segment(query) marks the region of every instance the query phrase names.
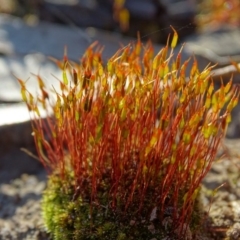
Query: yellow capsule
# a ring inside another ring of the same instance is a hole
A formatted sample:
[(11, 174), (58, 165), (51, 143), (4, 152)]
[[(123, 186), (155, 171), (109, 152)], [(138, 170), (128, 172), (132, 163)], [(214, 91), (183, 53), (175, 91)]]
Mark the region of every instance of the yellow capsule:
[(63, 71), (63, 83), (66, 85), (68, 85), (68, 80), (65, 68)]
[(178, 39), (178, 35), (175, 29), (171, 26), (170, 26), (172, 29), (174, 33), (173, 38), (171, 44), (171, 48), (175, 48), (177, 44)]

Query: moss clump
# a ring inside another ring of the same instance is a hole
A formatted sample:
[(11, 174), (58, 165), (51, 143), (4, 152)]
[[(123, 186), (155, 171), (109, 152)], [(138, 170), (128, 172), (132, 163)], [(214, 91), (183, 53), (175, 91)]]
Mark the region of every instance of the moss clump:
[[(79, 64), (68, 61), (66, 55), (62, 62), (56, 61), (63, 73), (59, 91), (54, 87), (50, 92), (38, 75), (38, 81), (40, 93), (36, 98), (27, 90), (26, 83), (19, 79), (22, 97), (31, 113), (34, 139), (40, 160), (51, 173), (48, 187), (44, 195), (43, 205), (45, 225), (55, 239), (96, 239), (100, 240), (133, 239), (175, 239), (194, 239), (193, 232), (199, 224), (199, 213), (197, 209), (197, 202), (201, 181), (209, 170), (214, 159), (219, 145), (231, 120), (230, 113), (237, 103), (239, 96), (239, 86), (232, 86), (232, 80), (215, 91), (211, 75), (211, 67), (205, 68), (201, 73), (198, 69), (196, 58), (193, 62), (189, 76), (184, 75), (190, 61), (181, 62), (181, 49), (175, 59), (173, 52), (178, 36), (174, 29), (170, 51), (168, 43), (156, 56), (151, 44), (143, 46), (139, 39), (135, 45), (129, 45), (121, 49), (104, 66), (101, 56), (102, 49), (94, 43), (87, 49)], [(47, 112), (47, 118), (41, 120), (40, 105)]]
[[(150, 188), (146, 195), (144, 205), (144, 209), (138, 213), (138, 196), (134, 194), (133, 202), (126, 212), (124, 210), (124, 203), (120, 203), (113, 209), (108, 202), (106, 193), (110, 190), (104, 183), (109, 181), (107, 174), (100, 185), (105, 185), (105, 189), (99, 189), (97, 198), (98, 202), (91, 202), (91, 195), (85, 191), (82, 192), (74, 189), (74, 178), (72, 174), (67, 173), (63, 181), (58, 174), (52, 174), (49, 178), (47, 189), (45, 191), (43, 197), (42, 205), (44, 221), (48, 231), (52, 234), (54, 240), (60, 240), (64, 239), (69, 240), (108, 240), (110, 239), (115, 240), (140, 239), (138, 240), (155, 239), (162, 239), (170, 234), (172, 239), (180, 239), (177, 233), (177, 228), (173, 226), (171, 215), (174, 211), (170, 208), (166, 208), (163, 221), (161, 221), (155, 216), (158, 210)], [(196, 202), (190, 223), (190, 229), (195, 229), (199, 227), (200, 219), (200, 211), (198, 207), (198, 202)], [(90, 184), (88, 181), (86, 184)]]

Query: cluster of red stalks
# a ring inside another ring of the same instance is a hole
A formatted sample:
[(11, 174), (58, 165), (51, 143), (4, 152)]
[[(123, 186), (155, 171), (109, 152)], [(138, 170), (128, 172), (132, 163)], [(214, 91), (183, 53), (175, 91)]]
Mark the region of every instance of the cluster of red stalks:
[[(181, 50), (175, 58), (172, 53), (178, 39), (175, 32), (170, 46), (166, 46), (156, 56), (151, 43), (143, 46), (140, 40), (121, 49), (103, 65), (101, 58), (102, 49), (94, 43), (86, 51), (81, 60), (80, 64), (73, 63), (65, 57), (63, 61), (58, 63), (63, 72), (63, 78), (60, 82), (60, 89), (59, 93), (53, 88), (51, 92), (47, 90), (42, 79), (38, 77), (39, 88), (41, 92), (36, 98), (28, 91), (24, 82), (19, 79), (22, 89), (22, 96), (32, 114), (33, 133), (38, 153), (43, 164), (53, 172), (58, 171), (63, 180), (67, 170), (73, 171), (76, 194), (80, 194), (90, 188), (91, 203), (98, 203), (98, 192), (107, 175), (109, 205), (114, 211), (120, 202), (124, 204), (126, 210), (130, 207), (134, 196), (138, 196), (139, 211), (144, 208), (145, 194), (151, 189), (153, 198), (149, 199), (157, 209), (158, 218), (162, 219), (168, 205), (176, 210), (174, 216), (179, 224), (187, 223), (191, 216), (194, 202), (198, 194), (200, 183), (210, 168), (220, 142), (223, 137), (230, 118), (230, 112), (237, 103), (239, 93), (237, 88), (232, 86), (231, 81), (216, 91), (210, 76), (211, 66), (199, 72), (196, 60), (192, 62), (189, 78), (184, 75), (189, 61), (181, 63)], [(39, 111), (40, 106), (48, 113), (47, 119), (41, 119)], [(55, 96), (55, 103), (51, 96)]]

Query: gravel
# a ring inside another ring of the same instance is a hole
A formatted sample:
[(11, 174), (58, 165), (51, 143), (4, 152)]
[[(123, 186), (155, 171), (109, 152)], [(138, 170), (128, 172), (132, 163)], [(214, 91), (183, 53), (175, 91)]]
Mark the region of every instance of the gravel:
[(46, 184), (46, 175), (43, 170), (35, 175), (23, 174), (18, 178), (12, 180), (8, 183), (1, 184), (0, 187), (0, 239), (5, 240), (14, 240), (18, 239), (35, 240), (47, 240), (49, 239), (44, 228), (41, 215), (41, 211), (40, 204), (41, 196)]

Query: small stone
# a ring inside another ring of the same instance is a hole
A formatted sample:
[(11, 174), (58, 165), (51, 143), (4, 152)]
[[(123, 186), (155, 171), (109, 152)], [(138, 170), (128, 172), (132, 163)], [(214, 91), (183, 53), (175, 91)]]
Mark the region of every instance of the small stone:
[(232, 228), (229, 229), (226, 234), (229, 238), (231, 240), (236, 240), (240, 238), (240, 223), (235, 223)]
[(175, 233), (178, 235), (182, 234), (181, 233), (181, 232), (184, 233), (185, 238), (183, 239), (188, 240), (192, 240), (192, 233), (188, 224), (184, 223), (182, 227), (178, 227), (174, 232)]
[(157, 217), (157, 207), (154, 207), (151, 213), (150, 217), (150, 221), (152, 221), (156, 219)]
[[(144, 0), (129, 0), (131, 1), (126, 1), (126, 6), (125, 6), (129, 11), (131, 16), (138, 17), (142, 19), (144, 19), (153, 20), (155, 17), (157, 13), (157, 8), (153, 2), (154, 1)], [(140, 5), (139, 3), (140, 1)]]
[(148, 226), (148, 230), (153, 234), (155, 233), (155, 228), (153, 224), (151, 224)]
[(171, 226), (173, 221), (171, 217), (165, 217), (162, 222), (163, 227), (164, 225), (165, 230), (168, 230)]
[(130, 226), (131, 226), (135, 225), (136, 221), (132, 220), (130, 222)]

